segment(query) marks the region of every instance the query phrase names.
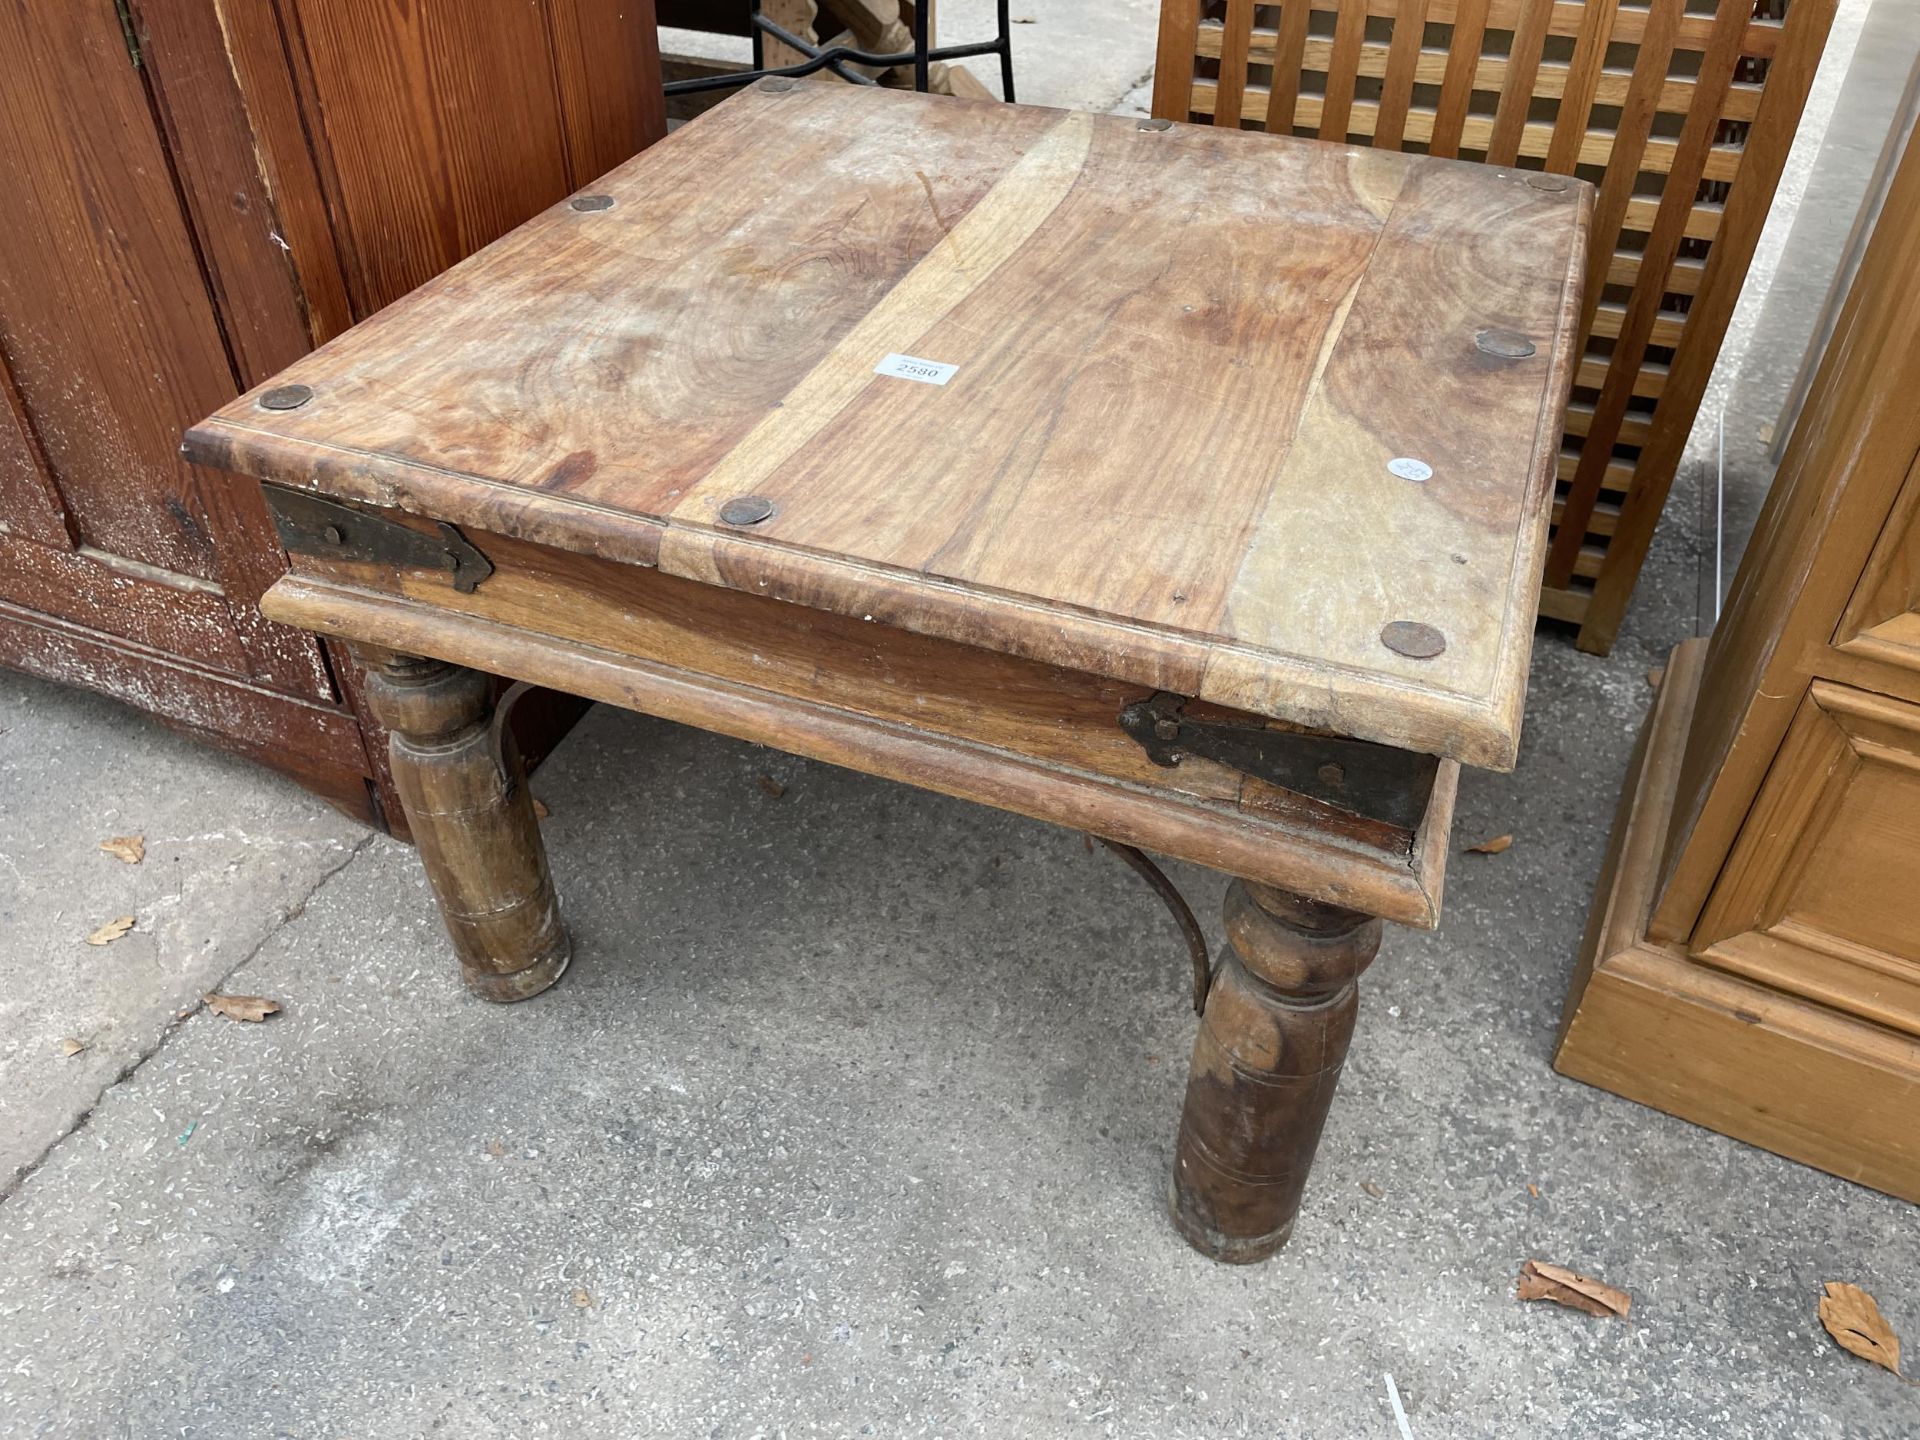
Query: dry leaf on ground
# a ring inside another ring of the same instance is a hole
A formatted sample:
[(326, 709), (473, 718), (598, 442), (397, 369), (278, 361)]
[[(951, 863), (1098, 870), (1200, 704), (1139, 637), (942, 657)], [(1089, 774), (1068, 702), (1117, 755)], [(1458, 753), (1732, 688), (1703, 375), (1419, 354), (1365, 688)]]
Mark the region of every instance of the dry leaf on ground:
[(100, 842), (98, 848), (129, 865), (138, 865), (144, 858), (145, 852), (144, 837), (140, 835), (110, 837)]
[(1514, 837), (1510, 832), (1467, 847), (1468, 853), (1491, 854), (1500, 854), (1512, 846)]
[(1548, 1300), (1601, 1318), (1612, 1317), (1627, 1318), (1632, 1299), (1625, 1291), (1551, 1263), (1528, 1260), (1521, 1267), (1516, 1295), (1522, 1300)]
[(591, 1308), (594, 1303), (591, 1293), (584, 1288), (576, 1288), (572, 1293), (571, 1299), (574, 1306), (581, 1308)]
[(264, 1021), (266, 1017), (281, 1010), (281, 1004), (274, 1000), (255, 996), (208, 993), (203, 996), (203, 1002), (214, 1012), (234, 1020), (256, 1023)]
[(532, 798), (532, 805), (537, 819), (545, 820), (551, 816), (551, 810), (543, 800), (537, 796)]
[(1900, 1345), (1897, 1335), (1880, 1311), (1871, 1293), (1849, 1283), (1828, 1281), (1818, 1305), (1818, 1313), (1822, 1324), (1836, 1342), (1851, 1353), (1899, 1375)]
[(98, 946), (109, 944), (121, 938), (133, 929), (135, 922), (135, 916), (127, 915), (110, 920), (85, 937), (86, 944)]
[(58, 1042), (57, 1051), (62, 1058), (70, 1058), (88, 1049), (86, 1043), (73, 1038), (64, 1038)]
[(782, 798), (785, 793), (785, 786), (769, 775), (763, 774), (757, 777), (757, 783), (764, 793), (776, 800)]

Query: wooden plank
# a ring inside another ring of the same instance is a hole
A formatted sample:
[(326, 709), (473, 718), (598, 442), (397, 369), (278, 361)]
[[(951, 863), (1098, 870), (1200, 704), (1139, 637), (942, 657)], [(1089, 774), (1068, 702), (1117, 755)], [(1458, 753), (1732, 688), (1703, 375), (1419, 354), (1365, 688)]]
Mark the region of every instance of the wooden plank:
[(1247, 64), (1246, 41), (1252, 26), (1253, 0), (1227, 0), (1228, 7), (1215, 94), (1213, 124), (1236, 129), (1240, 123), (1241, 104), (1247, 81)]
[(947, 92), (956, 97), (980, 101), (997, 102), (1002, 98), (977, 77), (965, 66), (957, 63), (946, 66)]
[[(371, 5), (355, 0), (287, 0), (282, 9), (294, 18), (312, 94), (308, 122), (318, 125), (340, 247), (345, 256), (357, 314), (364, 316), (406, 293), (572, 190), (566, 130), (543, 9), (520, 0), (473, 0), (462, 7)], [(473, 29), (487, 29), (489, 44), (472, 44)]]
[[(1484, 11), (1487, 29), (1510, 31), (1518, 28), (1525, 12), (1538, 7), (1538, 0), (1451, 0), (1449, 0), (1431, 0), (1427, 18), (1429, 25), (1457, 25), (1477, 11)], [(1755, 18), (1740, 39), (1741, 54), (1758, 59), (1771, 59), (1781, 47), (1782, 23)], [(1587, 0), (1561, 0), (1552, 6), (1545, 33), (1557, 37), (1576, 37), (1582, 27)], [(1649, 22), (1647, 8), (1630, 5), (1620, 10), (1614, 28), (1614, 39), (1621, 44), (1640, 44)], [(1704, 14), (1688, 14), (1675, 38), (1684, 49), (1703, 50), (1712, 35), (1712, 17)], [(1400, 0), (1365, 0), (1369, 17), (1391, 19), (1399, 13)], [(1207, 54), (1207, 30), (1219, 28), (1219, 21), (1197, 24), (1194, 48), (1189, 53)], [(1325, 13), (1336, 10), (1338, 0), (1314, 0), (1308, 5), (1297, 8)], [(1256, 54), (1261, 40), (1257, 32), (1253, 44)], [(1286, 10), (1292, 6), (1281, 4), (1283, 27)]]
[(1586, 592), (1567, 589), (1553, 589), (1543, 588), (1538, 602), (1540, 614), (1545, 618), (1563, 621), (1578, 625), (1584, 618), (1590, 597)]
[[(1571, 63), (1559, 88), (1560, 93), (1546, 169), (1571, 174), (1587, 133), (1618, 8), (1618, 0), (1589, 0)], [(1542, 93), (1537, 70), (1533, 93)]]
[(78, 526), (62, 502), (47, 461), (8, 368), (0, 354), (0, 515), (18, 536), (63, 551), (72, 549), (80, 540)]
[(219, 570), (194, 477), (176, 453), (181, 427), (229, 398), (235, 388), (227, 355), (144, 90), (111, 5), (0, 6), (0, 134), (0, 192), (15, 201), (0, 235), (0, 366), (8, 369), (76, 535), (100, 549), (197, 579), (214, 580)]
[(1282, 134), (1291, 134), (1300, 124), (1297, 113), (1300, 94), (1299, 79), (1310, 17), (1307, 6), (1297, 4), (1283, 9), (1276, 35), (1271, 91), (1266, 108), (1262, 113), (1262, 122), (1269, 130)]
[[(1706, 261), (1688, 258), (1672, 260), (1663, 275), (1659, 276), (1659, 294), (1691, 296), (1702, 292), (1706, 271)], [(1629, 251), (1615, 251), (1606, 264), (1602, 280), (1607, 285), (1639, 286), (1643, 271), (1643, 259), (1641, 253)], [(1596, 312), (1599, 301), (1593, 301)]]
[[(1586, 132), (1581, 138), (1577, 164), (1603, 166), (1616, 163), (1620, 137), (1614, 132)], [(1706, 159), (1702, 179), (1732, 181), (1739, 172), (1743, 148), (1731, 143), (1714, 146)], [(1515, 142), (1518, 156), (1544, 160), (1553, 143), (1553, 126), (1543, 122), (1522, 124)], [(1469, 116), (1463, 121), (1460, 142), (1462, 148), (1492, 152), (1495, 122), (1486, 116)], [(1651, 173), (1662, 173), (1671, 168), (1678, 150), (1676, 141), (1647, 140), (1640, 155), (1641, 167)], [(1350, 104), (1345, 135), (1371, 137), (1378, 120), (1377, 102), (1355, 101)], [(1438, 111), (1417, 105), (1409, 110), (1405, 122), (1405, 140), (1425, 142), (1433, 133)], [(1265, 123), (1270, 94), (1265, 86), (1250, 85), (1242, 101), (1242, 116)], [(1325, 128), (1322, 97), (1302, 96), (1296, 103), (1296, 125)], [(1197, 80), (1192, 87), (1192, 111), (1210, 116), (1215, 104), (1214, 82)]]
[(1339, 0), (1335, 33), (1324, 92), (1313, 120), (1304, 119), (1299, 112), (1308, 108), (1303, 104), (1296, 111), (1296, 124), (1314, 125), (1321, 139), (1344, 144), (1351, 129), (1357, 62), (1366, 24), (1366, 0)]
[(1186, 121), (1189, 117), (1195, 40), (1199, 22), (1199, 0), (1162, 0), (1160, 14), (1151, 106), (1154, 117)]
[(650, 0), (543, 0), (565, 141), (570, 187), (582, 186), (666, 135), (665, 98), (659, 79), (658, 32)]
[[(1649, 418), (1644, 413), (1630, 412), (1621, 420), (1617, 443), (1624, 445), (1644, 444), (1649, 432)], [(1590, 403), (1576, 399), (1569, 403), (1565, 417), (1567, 434), (1574, 437), (1585, 437), (1591, 422), (1593, 410)]]
[[(1664, 392), (1669, 371), (1666, 365), (1651, 361), (1643, 361), (1636, 366), (1626, 367), (1623, 373), (1629, 374), (1630, 394), (1636, 398), (1658, 399)], [(1617, 362), (1611, 362), (1607, 356), (1587, 355), (1582, 358), (1575, 372), (1575, 386), (1601, 390), (1616, 371)]]
[[(819, 37), (816, 32), (817, 0), (764, 0), (761, 10), (765, 17), (799, 39), (817, 43)], [(771, 36), (763, 36), (761, 55), (765, 68), (782, 68), (803, 63), (807, 58), (804, 53)]]
[(279, 236), (282, 223), (277, 199), (267, 181), (216, 9), (210, 5), (139, 4), (130, 10), (140, 38), (145, 71), (221, 315), (240, 386), (257, 385), (315, 345), (293, 264)]
[[(1532, 553), (1505, 575), (1489, 575), (1454, 558), (1483, 548), (1474, 533), (1500, 506), (1464, 474), (1443, 522), (1431, 516), (1418, 534), (1403, 528), (1404, 483), (1386, 467), (1393, 456), (1464, 456), (1472, 452), (1502, 397), (1486, 388), (1487, 369), (1473, 362), (1428, 363), (1420, 388), (1403, 392), (1391, 408), (1372, 405), (1368, 377), (1426, 345), (1425, 330), (1467, 337), (1486, 323), (1543, 338), (1571, 325), (1572, 293), (1491, 307), (1483, 278), (1501, 266), (1497, 236), (1510, 233), (1506, 216), (1530, 212), (1541, 192), (1521, 182), (1496, 197), (1477, 184), (1478, 171), (1441, 162), (1416, 169), (1397, 198), (1368, 270), (1356, 287), (1339, 331), (1322, 349), (1321, 369), (1301, 415), (1286, 465), (1272, 488), (1227, 604), (1237, 630), (1284, 629), (1302, 609), (1336, 611), (1358, 605), (1369, 619), (1452, 617), (1439, 624), (1453, 644), (1454, 630), (1470, 614), (1485, 616), (1486, 636), (1521, 630), (1537, 584)], [(1482, 207), (1488, 238), (1465, 266), (1401, 230), (1422, 230), (1456, 204)], [(1543, 499), (1551, 492), (1563, 381), (1554, 380), (1547, 399), (1537, 394), (1509, 421), (1534, 428), (1541, 440), (1528, 488)], [(1223, 697), (1252, 682), (1252, 675), (1220, 655), (1209, 669)], [(1347, 666), (1366, 663), (1361, 645), (1329, 646), (1328, 656)], [(1523, 546), (1534, 554), (1544, 541), (1545, 506)], [(1320, 588), (1326, 559), (1337, 555), (1338, 591)], [(1319, 477), (1336, 472), (1351, 477), (1336, 496), (1328, 494)], [(1409, 301), (1419, 295), (1419, 321), (1410, 323)], [(1355, 637), (1376, 627), (1365, 623), (1348, 628)], [(1476, 687), (1461, 673), (1452, 683)], [(1512, 653), (1492, 663), (1514, 664)]]
[[(1678, 345), (1686, 330), (1687, 316), (1680, 312), (1663, 311), (1656, 317), (1649, 335), (1649, 344), (1670, 348)], [(1627, 308), (1619, 302), (1602, 302), (1595, 309), (1591, 334), (1598, 337), (1607, 338), (1619, 335)]]
[[(1512, 165), (1521, 152), (1521, 141), (1532, 102), (1535, 76), (1539, 65), (1551, 10), (1537, 3), (1523, 8), (1512, 34), (1507, 68), (1496, 113), (1485, 146), (1487, 163), (1501, 166)], [(1550, 127), (1538, 127), (1547, 131), (1548, 149), (1551, 143)]]
[[(282, 253), (295, 275), (305, 323), (314, 343), (322, 343), (349, 327), (354, 317), (341, 259), (333, 237), (319, 163), (310, 147), (292, 60), (297, 52), (282, 27), (281, 6), (214, 0), (224, 44), (224, 66), (235, 79), (265, 187), (273, 198), (276, 226), (269, 239)], [(256, 384), (262, 377), (245, 372), (241, 384)]]
[[(1456, 158), (1474, 89), (1481, 88), (1476, 79), (1489, 0), (1463, 0), (1454, 18), (1443, 72), (1440, 77), (1441, 93), (1429, 139), (1430, 154), (1444, 158)], [(1429, 0), (1429, 20), (1436, 18), (1434, 0)], [(1499, 81), (1504, 84), (1504, 69)]]
[[(1472, 17), (1464, 10), (1447, 47), (1422, 46), (1412, 64), (1415, 83), (1440, 87), (1451, 96), (1462, 89), (1501, 92), (1509, 69), (1504, 56), (1480, 54), (1481, 30), (1466, 28)], [(1625, 104), (1635, 70), (1601, 65), (1593, 72), (1590, 104), (1617, 106)], [(1729, 91), (1721, 113), (1726, 120), (1750, 121), (1755, 117), (1765, 87), (1753, 82), (1737, 82)], [(1534, 97), (1559, 99), (1566, 95), (1573, 68), (1566, 61), (1541, 60), (1533, 84)], [(1696, 82), (1688, 75), (1668, 75), (1659, 94), (1659, 108), (1669, 114), (1684, 114), (1692, 106)], [(1356, 67), (1358, 75), (1383, 79), (1387, 74), (1391, 45), (1367, 40), (1362, 46)], [(1311, 36), (1306, 39), (1296, 68), (1319, 72), (1329, 70), (1332, 51), (1331, 39)], [(1255, 28), (1249, 36), (1248, 57), (1256, 65), (1275, 65), (1279, 30)], [(1203, 58), (1217, 58), (1226, 42), (1226, 30), (1218, 25), (1201, 27), (1195, 53)], [(1465, 115), (1465, 95), (1461, 96), (1460, 115)]]
[(1388, 149), (1400, 149), (1416, 76), (1416, 65), (1420, 56), (1425, 24), (1426, 0), (1408, 0), (1404, 11), (1396, 20), (1383, 77), (1383, 83), (1373, 138), (1374, 145)]
[[(1696, 201), (1689, 210), (1684, 236), (1689, 239), (1712, 240), (1716, 238), (1724, 219), (1724, 206), (1718, 202)], [(1659, 201), (1648, 197), (1632, 197), (1626, 202), (1620, 224), (1621, 230), (1644, 233), (1651, 229), (1657, 217)]]
[[(1145, 133), (1129, 119), (1000, 107), (965, 107), (821, 84), (747, 91), (601, 182), (616, 206), (584, 214), (562, 205), (292, 372), (320, 397), (295, 411), (266, 412), (243, 400), (192, 437), (197, 453), (253, 473), (390, 505), (396, 498), (459, 523), (659, 566), (670, 573), (1198, 696), (1260, 713), (1486, 764), (1511, 763), (1528, 633), (1510, 601), (1530, 593), (1572, 358), (1570, 265), (1579, 269), (1587, 186), (1550, 191), (1490, 169), (1187, 126)], [(1387, 576), (1400, 576), (1449, 635), (1446, 654), (1424, 662), (1393, 652), (1379, 636), (1405, 605)], [(1272, 604), (1269, 558), (1299, 548), (1310, 566), (1285, 581), (1330, 603), (1292, 611)], [(1492, 362), (1472, 341), (1487, 326), (1521, 328), (1539, 348), (1528, 363)], [(889, 352), (958, 366), (944, 386), (874, 376)], [(1387, 459), (1425, 456), (1439, 476), (1411, 509)], [(723, 523), (721, 507), (743, 493), (769, 496), (775, 514), (748, 530)], [(1314, 223), (1275, 224), (1276, 195)], [(873, 124), (890, 127), (884, 153), (863, 138)]]
[[(243, 675), (249, 672), (249, 658), (221, 589), (214, 583), (149, 566), (85, 544), (68, 551), (0, 532), (0, 599), (161, 651), (169, 651), (208, 666)], [(310, 639), (296, 637), (311, 648)]]
[[(1635, 472), (1631, 464), (1620, 460), (1609, 466), (1604, 488), (1614, 495), (1623, 494), (1631, 485)], [(1557, 476), (1560, 480), (1570, 480), (1578, 464), (1578, 451), (1563, 451), (1558, 461)], [(1596, 506), (1597, 516), (1601, 506)], [(1599, 527), (1589, 527), (1597, 532)], [(1559, 517), (1556, 512), (1556, 524)], [(1604, 499), (1600, 504), (1605, 505)]]
[[(1365, 818), (1279, 790), (1196, 756), (1170, 768), (1159, 765), (1115, 721), (1125, 705), (1147, 697), (1141, 687), (943, 640), (933, 639), (621, 564), (472, 531), (467, 535), (496, 568), (473, 593), (454, 592), (441, 575), (406, 572), (363, 561), (303, 555), (303, 578), (430, 603), (443, 614), (474, 616), (542, 636), (585, 644), (962, 741), (985, 741), (1036, 760), (1194, 799), (1220, 802), (1302, 826), (1401, 864), (1411, 855), (1412, 829)], [(1188, 713), (1246, 724), (1256, 718), (1194, 702)]]

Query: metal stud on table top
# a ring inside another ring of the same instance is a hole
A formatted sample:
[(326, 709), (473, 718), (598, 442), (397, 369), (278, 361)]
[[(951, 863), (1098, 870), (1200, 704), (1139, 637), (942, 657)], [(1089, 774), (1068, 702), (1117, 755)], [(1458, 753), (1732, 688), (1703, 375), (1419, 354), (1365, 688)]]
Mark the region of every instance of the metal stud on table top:
[(1516, 360), (1526, 358), (1536, 354), (1536, 346), (1528, 337), (1514, 330), (1495, 327), (1477, 331), (1474, 342), (1477, 349), (1486, 354), (1503, 359)]
[(296, 409), (308, 403), (313, 398), (314, 392), (308, 385), (295, 383), (272, 387), (259, 396), (257, 402), (260, 408), (275, 411), (284, 411)]
[(771, 516), (775, 509), (774, 503), (766, 497), (755, 495), (745, 495), (732, 498), (721, 507), (720, 518), (725, 524), (744, 527), (758, 524)]
[(1381, 642), (1397, 654), (1416, 659), (1428, 659), (1436, 657), (1446, 649), (1446, 639), (1443, 633), (1434, 626), (1421, 622), (1405, 620), (1395, 620), (1384, 626), (1380, 633)]

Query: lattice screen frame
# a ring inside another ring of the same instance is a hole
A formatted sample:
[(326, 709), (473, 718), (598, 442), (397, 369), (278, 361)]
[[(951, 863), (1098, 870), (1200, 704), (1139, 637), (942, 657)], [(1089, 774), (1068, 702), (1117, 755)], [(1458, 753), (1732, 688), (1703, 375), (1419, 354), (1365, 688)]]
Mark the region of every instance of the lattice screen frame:
[(1155, 117), (1264, 130), (1271, 116), (1289, 116), (1293, 134), (1578, 175), (1599, 184), (1575, 382), (1563, 447), (1540, 613), (1578, 625), (1579, 648), (1604, 655), (1612, 646), (1677, 468), (1776, 187), (1836, 8), (1836, 0), (1651, 0), (1645, 7), (1590, 0), (1162, 0), (1153, 106)]

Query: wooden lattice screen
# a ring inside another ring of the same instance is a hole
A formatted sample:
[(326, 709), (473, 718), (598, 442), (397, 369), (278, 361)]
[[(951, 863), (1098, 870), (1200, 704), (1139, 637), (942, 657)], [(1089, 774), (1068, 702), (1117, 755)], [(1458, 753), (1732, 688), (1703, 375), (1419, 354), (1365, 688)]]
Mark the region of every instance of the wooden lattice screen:
[(1289, 133), (1582, 176), (1600, 186), (1582, 323), (1581, 355), (1562, 453), (1541, 614), (1578, 625), (1580, 648), (1604, 654), (1612, 645), (1680, 459), (1786, 157), (1834, 11), (1835, 0), (1658, 0), (1647, 6), (1559, 0), (1163, 0), (1153, 110), (1154, 116)]

